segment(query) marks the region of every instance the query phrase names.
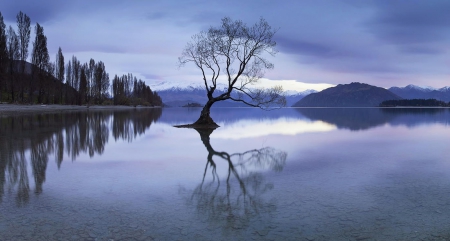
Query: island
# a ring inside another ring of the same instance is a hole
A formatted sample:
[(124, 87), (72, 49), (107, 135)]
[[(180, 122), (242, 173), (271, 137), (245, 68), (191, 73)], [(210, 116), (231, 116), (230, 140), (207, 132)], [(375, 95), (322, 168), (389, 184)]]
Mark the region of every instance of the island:
[(181, 106), (184, 107), (202, 107), (202, 105), (198, 103), (194, 102), (193, 103), (189, 103), (185, 105)]
[(379, 106), (382, 107), (395, 107), (399, 106), (404, 107), (450, 107), (450, 102), (446, 104), (446, 102), (434, 99), (402, 99), (400, 100), (388, 100), (381, 102)]

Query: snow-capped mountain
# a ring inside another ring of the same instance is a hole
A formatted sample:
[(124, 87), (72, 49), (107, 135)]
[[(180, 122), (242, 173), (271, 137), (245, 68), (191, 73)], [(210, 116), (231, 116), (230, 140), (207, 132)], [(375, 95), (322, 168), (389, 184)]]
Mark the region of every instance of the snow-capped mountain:
[[(162, 99), (165, 104), (171, 106), (176, 107), (186, 105), (186, 104), (196, 102), (202, 104), (206, 103), (207, 99), (205, 90), (203, 86), (197, 82), (193, 83), (187, 82), (175, 83), (166, 81), (151, 85), (151, 89), (157, 92)], [(293, 106), (291, 105), (307, 95), (317, 92), (317, 91), (309, 89), (301, 92), (293, 90), (289, 90), (285, 91), (287, 106)], [(223, 101), (215, 104), (215, 105), (225, 107), (237, 107), (246, 106), (245, 104), (231, 101)], [(218, 94), (223, 91), (227, 88), (227, 84), (218, 83), (218, 87), (216, 91), (217, 95)]]
[[(189, 82), (185, 81), (176, 83), (168, 81), (164, 81), (162, 82), (150, 85), (151, 89), (158, 92), (163, 91), (173, 91), (184, 90), (182, 91), (189, 90), (204, 90), (204, 85), (200, 82), (199, 81), (193, 82)], [(222, 83), (217, 83), (218, 88), (216, 89), (221, 90), (225, 89), (228, 86)]]
[(402, 88), (405, 89), (410, 90), (414, 90), (426, 92), (430, 92), (434, 90), (435, 90), (437, 89), (430, 86), (423, 86), (423, 87), (410, 84), (411, 85), (408, 85)]
[(447, 102), (450, 101), (450, 87), (445, 87), (438, 89), (432, 87), (426, 86), (428, 87), (422, 87), (410, 84), (404, 87), (392, 87), (388, 89), (388, 90), (401, 97), (407, 99), (435, 99)]
[(285, 92), (286, 96), (286, 106), (289, 107), (293, 106), (293, 104), (294, 104), (302, 99), (308, 95), (312, 93), (315, 93), (319, 91), (309, 89), (301, 92), (291, 91), (287, 91)]

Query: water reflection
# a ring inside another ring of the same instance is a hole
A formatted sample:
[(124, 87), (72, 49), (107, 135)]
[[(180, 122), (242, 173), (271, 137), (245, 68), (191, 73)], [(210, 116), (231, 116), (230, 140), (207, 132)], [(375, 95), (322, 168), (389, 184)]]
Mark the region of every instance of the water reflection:
[(281, 117), (281, 118), (266, 120), (268, 119), (259, 120), (255, 119), (251, 120), (239, 120), (232, 123), (229, 123), (218, 129), (215, 134), (215, 138), (228, 139), (235, 140), (247, 138), (253, 138), (271, 135), (288, 135), (293, 136), (305, 133), (314, 133), (331, 131), (336, 129), (336, 126), (322, 121), (313, 121)]
[(335, 125), (340, 129), (348, 129), (355, 131), (365, 130), (386, 124), (399, 125), (404, 125), (408, 127), (412, 127), (423, 124), (436, 123), (441, 123), (446, 125), (450, 124), (450, 109), (444, 108), (296, 108), (297, 111), (309, 119), (316, 121), (323, 121)]
[(65, 156), (74, 161), (81, 153), (87, 153), (91, 157), (103, 154), (110, 135), (110, 125), (112, 131), (112, 135), (115, 140), (121, 139), (130, 142), (139, 135), (143, 134), (151, 125), (159, 119), (162, 113), (161, 109), (144, 110), (110, 111), (95, 111), (60, 113), (32, 115), (11, 116), (0, 119), (0, 151), (0, 203), (6, 191), (15, 194), (16, 205), (22, 206), (28, 203), (30, 196), (29, 166), (30, 164), (35, 186), (34, 193), (38, 195), (43, 192), (43, 184), (46, 179), (46, 172), (49, 159), (53, 156), (59, 169)]
[[(57, 114), (0, 119), (0, 195), (4, 200), (0, 205), (0, 232), (3, 240), (126, 240), (130, 239), (145, 240), (369, 240), (420, 240), (448, 239), (448, 218), (450, 214), (448, 159), (449, 111), (445, 109), (373, 109), (375, 118), (382, 115), (382, 126), (368, 131), (352, 132), (335, 128), (371, 128), (375, 125), (354, 125), (349, 118), (337, 111), (334, 117), (323, 117), (312, 121), (295, 109), (285, 109), (269, 112), (244, 108), (235, 110), (229, 108), (216, 118), (224, 125), (213, 132), (173, 128), (170, 121), (159, 117), (161, 109), (148, 112), (125, 111)], [(177, 115), (177, 122), (188, 112), (180, 108), (167, 111), (172, 116)], [(352, 115), (362, 122), (372, 113)], [(67, 163), (76, 159), (72, 166)], [(266, 145), (274, 148), (259, 148)], [(89, 161), (89, 155), (96, 158)]]
[[(227, 231), (238, 229), (244, 229), (251, 225), (253, 221), (266, 221), (271, 219), (267, 217), (277, 208), (273, 200), (265, 200), (263, 196), (269, 190), (273, 189), (273, 184), (266, 181), (264, 177), (260, 172), (269, 169), (278, 172), (282, 171), (286, 161), (287, 153), (270, 147), (261, 148), (233, 154), (223, 151), (218, 151), (213, 148), (210, 142), (210, 136), (213, 131), (212, 129), (196, 129), (200, 135), (201, 140), (208, 152), (207, 158), (202, 181), (191, 193), (189, 199), (188, 204), (194, 206), (202, 218), (203, 216), (209, 224), (215, 224)], [(219, 164), (216, 159), (225, 161), (226, 169), (226, 179), (222, 181), (217, 169)]]

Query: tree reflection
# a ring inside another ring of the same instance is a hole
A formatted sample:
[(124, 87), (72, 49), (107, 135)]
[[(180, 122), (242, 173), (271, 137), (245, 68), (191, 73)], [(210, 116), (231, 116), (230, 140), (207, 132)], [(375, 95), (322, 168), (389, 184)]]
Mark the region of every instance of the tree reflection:
[[(269, 147), (255, 149), (240, 153), (229, 154), (228, 152), (221, 151), (217, 151), (211, 146), (210, 136), (214, 129), (197, 129), (202, 141), (208, 152), (207, 160), (203, 176), (202, 181), (191, 193), (188, 203), (195, 206), (199, 214), (207, 219), (208, 223), (215, 223), (220, 225), (226, 230), (238, 228), (247, 228), (251, 222), (259, 218), (265, 221), (264, 215), (269, 215), (276, 207), (274, 202), (265, 200), (263, 194), (272, 189), (274, 184), (266, 182), (264, 177), (259, 171), (270, 169), (278, 172), (283, 170), (288, 153)], [(225, 161), (227, 168), (226, 180), (221, 180), (218, 174), (216, 158)], [(207, 181), (209, 172), (211, 176)]]
[(0, 118), (0, 203), (2, 201), (6, 192), (15, 194), (16, 205), (22, 206), (28, 203), (30, 198), (30, 189), (28, 167), (31, 167), (32, 176), (35, 185), (34, 192), (37, 196), (43, 192), (43, 185), (46, 179), (46, 172), (49, 160), (53, 157), (59, 169), (65, 157), (70, 158), (73, 162), (81, 153), (87, 153), (91, 158), (96, 155), (101, 155), (104, 151), (110, 135), (110, 128), (112, 128), (112, 134), (115, 140), (122, 139), (132, 141), (136, 136), (144, 133), (152, 124), (158, 120), (162, 113), (161, 109), (116, 111), (93, 111), (11, 116)]
[(150, 113), (142, 111), (134, 111), (132, 115), (128, 113), (124, 112), (114, 112), (113, 118), (114, 120), (112, 126), (112, 134), (115, 140), (122, 139), (131, 142), (136, 136), (144, 134), (146, 130), (150, 127), (150, 125), (158, 120), (161, 116), (161, 109), (157, 109), (149, 114)]

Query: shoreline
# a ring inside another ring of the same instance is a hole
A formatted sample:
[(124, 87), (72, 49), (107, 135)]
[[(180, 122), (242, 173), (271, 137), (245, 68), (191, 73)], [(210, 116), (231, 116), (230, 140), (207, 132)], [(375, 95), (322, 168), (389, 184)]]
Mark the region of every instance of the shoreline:
[(8, 116), (12, 115), (29, 114), (45, 113), (58, 112), (74, 111), (91, 110), (124, 110), (131, 109), (162, 108), (160, 107), (153, 107), (141, 106), (137, 107), (131, 106), (109, 106), (95, 105), (89, 106), (89, 108), (85, 105), (80, 106), (78, 105), (67, 105), (51, 104), (47, 105), (41, 104), (30, 105), (20, 104), (0, 104), (0, 117)]

